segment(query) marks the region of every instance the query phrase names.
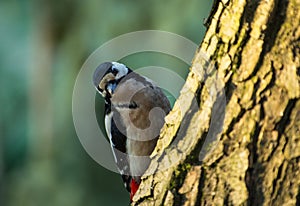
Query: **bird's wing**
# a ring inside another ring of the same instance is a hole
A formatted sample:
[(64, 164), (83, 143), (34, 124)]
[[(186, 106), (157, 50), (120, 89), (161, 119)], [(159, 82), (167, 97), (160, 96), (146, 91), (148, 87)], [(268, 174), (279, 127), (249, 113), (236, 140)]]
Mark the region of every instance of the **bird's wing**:
[(129, 176), (130, 172), (129, 164), (126, 152), (126, 131), (119, 114), (116, 110), (112, 109), (109, 114), (106, 115), (105, 124), (107, 134), (109, 138), (112, 151), (117, 167), (119, 171), (122, 176), (123, 181), (127, 190), (130, 192), (130, 185), (131, 177)]

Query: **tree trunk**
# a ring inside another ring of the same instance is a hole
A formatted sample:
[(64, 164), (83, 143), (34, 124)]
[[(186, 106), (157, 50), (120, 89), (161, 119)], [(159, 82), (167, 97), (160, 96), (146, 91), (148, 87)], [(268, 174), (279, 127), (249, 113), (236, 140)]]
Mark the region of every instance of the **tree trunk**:
[[(300, 205), (300, 56), (300, 0), (222, 0), (216, 0), (210, 16), (207, 20), (208, 30), (199, 50), (195, 55), (188, 78), (174, 107), (166, 119), (166, 123), (162, 130), (156, 149), (153, 154), (153, 160), (148, 171), (155, 174), (144, 177), (140, 188), (134, 198), (133, 205), (268, 205)], [(203, 58), (204, 52), (209, 59)], [(212, 67), (218, 68), (216, 73)]]

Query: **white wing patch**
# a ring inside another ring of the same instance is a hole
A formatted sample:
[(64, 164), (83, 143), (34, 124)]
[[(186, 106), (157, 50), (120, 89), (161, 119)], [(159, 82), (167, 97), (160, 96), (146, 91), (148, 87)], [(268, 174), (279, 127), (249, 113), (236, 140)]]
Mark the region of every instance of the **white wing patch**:
[(108, 113), (110, 114), (105, 115), (105, 126), (107, 135), (108, 135), (111, 147), (115, 161), (116, 162), (117, 162), (117, 158), (115, 153), (114, 152), (114, 146), (115, 146), (112, 141), (111, 128), (111, 124), (112, 120), (113, 112)]

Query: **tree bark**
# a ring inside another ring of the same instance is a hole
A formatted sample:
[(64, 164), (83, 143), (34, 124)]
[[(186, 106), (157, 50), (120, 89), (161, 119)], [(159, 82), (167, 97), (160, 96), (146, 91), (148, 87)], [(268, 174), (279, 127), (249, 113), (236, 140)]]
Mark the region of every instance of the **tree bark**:
[[(152, 155), (153, 159), (148, 171), (153, 174), (144, 177), (132, 205), (300, 205), (300, 56), (300, 0), (295, 0), (216, 0), (210, 15), (206, 22), (208, 29), (203, 41), (195, 55), (186, 83), (182, 89), (181, 94), (167, 118), (156, 148)], [(207, 55), (208, 59), (203, 58), (203, 52)], [(206, 152), (202, 159), (203, 147)], [(213, 65), (218, 71), (213, 70)]]

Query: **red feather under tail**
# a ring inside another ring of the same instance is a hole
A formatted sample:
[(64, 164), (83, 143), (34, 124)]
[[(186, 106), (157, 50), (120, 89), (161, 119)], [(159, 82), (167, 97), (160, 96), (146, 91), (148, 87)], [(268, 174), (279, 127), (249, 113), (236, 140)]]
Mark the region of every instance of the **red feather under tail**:
[(139, 185), (133, 178), (130, 183), (130, 187), (131, 191), (130, 192), (130, 202), (132, 202), (133, 197), (138, 189), (139, 187)]

